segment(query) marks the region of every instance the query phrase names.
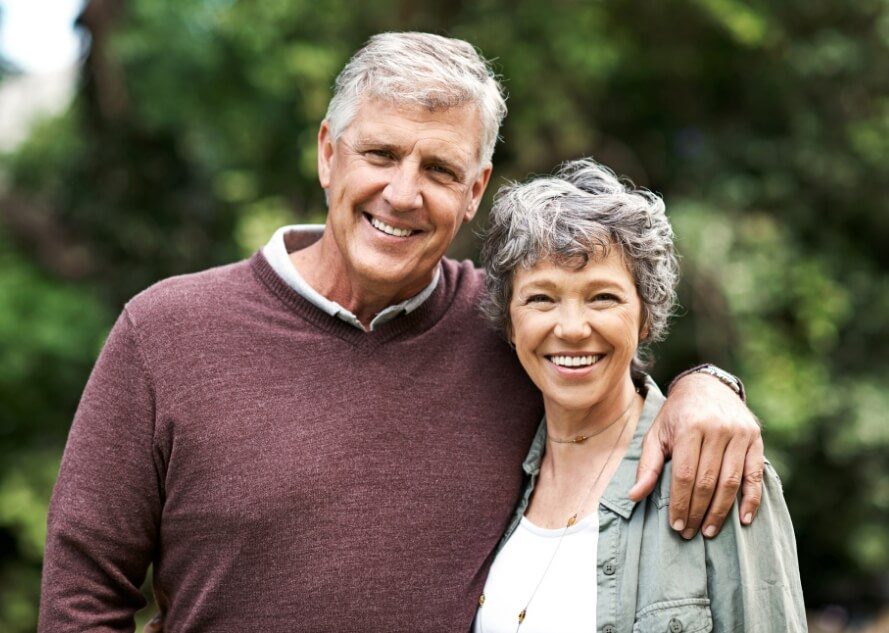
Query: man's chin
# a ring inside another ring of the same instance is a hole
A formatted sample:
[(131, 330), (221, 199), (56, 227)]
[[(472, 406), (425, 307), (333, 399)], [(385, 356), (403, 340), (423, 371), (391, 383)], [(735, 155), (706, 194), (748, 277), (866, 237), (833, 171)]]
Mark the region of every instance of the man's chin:
[(408, 298), (420, 292), (431, 282), (434, 268), (428, 271), (419, 271), (415, 265), (407, 265), (397, 260), (389, 262), (384, 259), (375, 261), (373, 265), (364, 267), (357, 271), (362, 279), (362, 283), (369, 289), (373, 289), (382, 294), (390, 294), (394, 296), (401, 296)]

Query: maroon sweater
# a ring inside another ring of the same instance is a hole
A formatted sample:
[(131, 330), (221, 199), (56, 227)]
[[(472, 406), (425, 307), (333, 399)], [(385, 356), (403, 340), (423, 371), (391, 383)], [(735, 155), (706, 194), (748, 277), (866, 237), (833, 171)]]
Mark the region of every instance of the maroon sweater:
[(445, 260), (439, 287), (418, 310), (365, 333), (315, 308), (278, 277), (259, 253), (252, 260), (161, 282), (130, 301), (111, 332), (89, 380), (72, 427), (50, 508), (39, 631), (131, 631), (134, 612), (145, 604), (138, 589), (153, 562), (155, 595), (166, 616), (165, 631), (468, 631), (495, 546), (514, 508), (522, 483), (520, 466), (542, 413), (540, 400), (507, 346), (487, 328), (475, 310), (483, 278), (470, 264)]

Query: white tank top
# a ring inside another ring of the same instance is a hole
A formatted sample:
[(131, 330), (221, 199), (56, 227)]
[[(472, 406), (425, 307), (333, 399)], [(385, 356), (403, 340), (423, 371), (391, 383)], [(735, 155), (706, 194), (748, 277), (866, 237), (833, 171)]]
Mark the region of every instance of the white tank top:
[[(526, 616), (519, 633), (567, 633), (596, 631), (597, 575), (598, 512), (593, 512), (567, 530), (549, 569), (526, 610)], [(539, 583), (557, 545), (564, 528), (546, 529), (536, 526), (523, 516), (519, 525), (494, 560), (484, 588), (485, 601), (478, 611), (474, 627), (474, 633), (515, 633), (518, 622), (518, 616)]]

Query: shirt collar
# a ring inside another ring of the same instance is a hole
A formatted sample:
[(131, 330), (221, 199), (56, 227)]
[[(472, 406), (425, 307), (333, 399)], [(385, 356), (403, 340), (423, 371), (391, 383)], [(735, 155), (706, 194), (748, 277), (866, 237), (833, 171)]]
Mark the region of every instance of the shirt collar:
[[(329, 315), (334, 316), (362, 330), (366, 330), (354, 314), (339, 304), (323, 296), (308, 284), (295, 267), (290, 258), (286, 243), (287, 235), (296, 233), (304, 247), (320, 239), (324, 229), (324, 224), (285, 225), (276, 230), (269, 241), (262, 249), (263, 254), (275, 272), (302, 297)], [(407, 314), (415, 310), (429, 298), (436, 288), (440, 278), (440, 264), (435, 270), (432, 281), (418, 294), (402, 302), (387, 307), (378, 313), (372, 320), (367, 331), (372, 331), (377, 327), (401, 315)]]
[[(601, 503), (626, 519), (631, 515), (636, 503), (628, 498), (628, 492), (635, 482), (638, 465), (641, 455), (642, 441), (663, 404), (665, 398), (652, 378), (646, 375), (643, 389), (645, 389), (645, 401), (633, 437), (623, 458), (605, 491), (600, 499)], [(528, 475), (536, 478), (539, 473), (546, 442), (546, 422), (545, 417), (541, 422), (523, 466), (524, 472)]]

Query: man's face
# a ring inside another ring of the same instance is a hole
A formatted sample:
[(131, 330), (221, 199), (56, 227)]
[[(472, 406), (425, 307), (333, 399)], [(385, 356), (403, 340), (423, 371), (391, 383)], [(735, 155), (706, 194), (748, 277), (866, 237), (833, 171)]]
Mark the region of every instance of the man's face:
[(434, 270), (463, 223), (472, 220), (489, 179), (491, 167), (479, 165), (480, 122), (476, 107), (457, 107), (433, 112), (418, 106), (398, 106), (376, 100), (367, 100), (361, 104), (354, 119), (335, 142), (332, 138), (327, 122), (322, 123), (319, 133), (319, 181), (327, 191), (329, 204), (327, 226), (351, 285), (363, 290), (394, 295), (400, 300), (416, 294), (431, 281)]

